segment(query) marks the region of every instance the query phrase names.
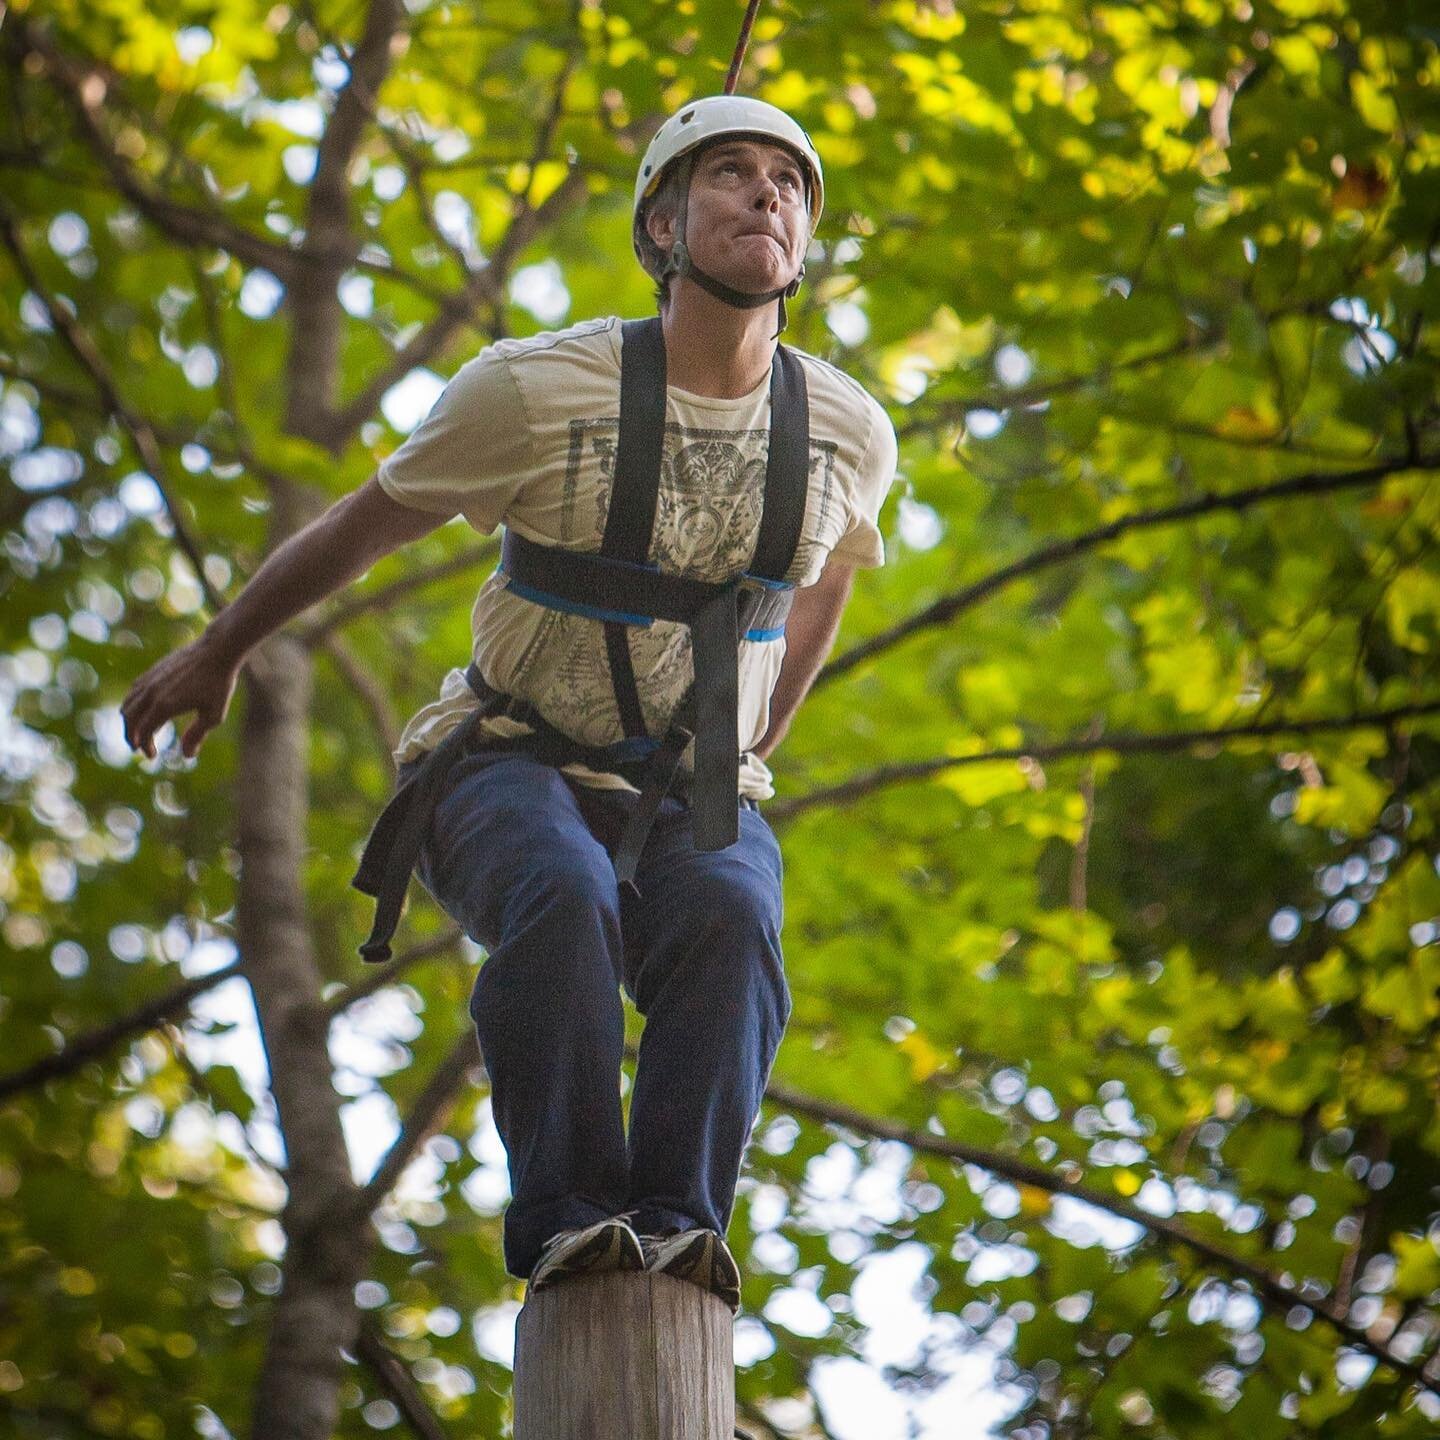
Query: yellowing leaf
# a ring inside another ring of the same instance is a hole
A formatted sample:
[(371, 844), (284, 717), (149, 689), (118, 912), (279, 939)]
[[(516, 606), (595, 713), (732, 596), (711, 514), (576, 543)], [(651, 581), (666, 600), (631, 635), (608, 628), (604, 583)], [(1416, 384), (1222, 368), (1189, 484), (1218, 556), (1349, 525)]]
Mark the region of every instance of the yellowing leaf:
[(1371, 1075), (1362, 1079), (1354, 1095), (1356, 1109), (1367, 1114), (1394, 1114), (1406, 1109), (1409, 1099), (1409, 1089), (1401, 1082), (1391, 1077)]
[(936, 782), (961, 797), (967, 804), (977, 807), (984, 805), (1000, 796), (1023, 792), (1029, 789), (1029, 782), (1024, 772), (1015, 761), (988, 761), (977, 764), (961, 766), (941, 772), (936, 778)]
[(75, 1266), (68, 1266), (61, 1269), (56, 1278), (56, 1284), (63, 1293), (73, 1296), (83, 1296), (93, 1294), (96, 1289), (95, 1277), (89, 1270)]
[(904, 1036), (897, 1044), (897, 1048), (909, 1058), (913, 1081), (921, 1083), (946, 1066), (949, 1057), (930, 1043), (918, 1029)]
[(1394, 100), (1380, 85), (1374, 77), (1357, 70), (1350, 74), (1350, 86), (1355, 108), (1364, 122), (1372, 128), (1387, 134), (1393, 133), (1398, 126), (1398, 112)]
[(1314, 44), (1302, 34), (1293, 33), (1288, 35), (1278, 36), (1272, 40), (1271, 49), (1279, 63), (1292, 75), (1318, 77), (1320, 70), (1320, 56)]
[(1440, 1248), (1427, 1236), (1416, 1236), (1400, 1233), (1393, 1236), (1391, 1244), (1398, 1263), (1392, 1292), (1399, 1300), (1426, 1297), (1440, 1284)]
[(1021, 1183), (1017, 1186), (1020, 1197), (1020, 1213), (1027, 1218), (1041, 1217), (1049, 1213), (1052, 1207), (1053, 1199), (1051, 1192), (1038, 1187)]

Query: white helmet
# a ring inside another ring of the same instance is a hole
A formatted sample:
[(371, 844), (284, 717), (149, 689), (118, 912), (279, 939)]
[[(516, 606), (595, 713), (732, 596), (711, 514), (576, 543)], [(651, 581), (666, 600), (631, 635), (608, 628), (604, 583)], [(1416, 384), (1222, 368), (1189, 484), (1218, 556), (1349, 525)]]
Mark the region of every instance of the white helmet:
[(660, 127), (649, 145), (636, 177), (632, 217), (638, 222), (644, 201), (655, 190), (667, 165), (704, 144), (725, 135), (746, 135), (774, 140), (795, 151), (808, 168), (811, 194), (810, 231), (812, 236), (824, 206), (823, 174), (820, 159), (807, 132), (785, 112), (766, 102), (749, 97), (722, 95), (698, 99), (680, 110)]

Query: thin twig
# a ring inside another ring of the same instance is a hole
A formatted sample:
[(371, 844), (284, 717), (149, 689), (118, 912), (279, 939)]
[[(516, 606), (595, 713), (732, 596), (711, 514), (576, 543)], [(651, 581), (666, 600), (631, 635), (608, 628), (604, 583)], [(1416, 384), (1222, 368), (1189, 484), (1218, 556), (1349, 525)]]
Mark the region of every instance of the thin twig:
[(1361, 728), (1384, 728), (1399, 720), (1440, 713), (1440, 700), (1345, 716), (1286, 720), (1228, 727), (1153, 734), (1121, 733), (1098, 739), (1076, 739), (1045, 744), (1006, 747), (958, 756), (951, 755), (882, 766), (841, 783), (794, 797), (767, 803), (766, 814), (772, 821), (783, 821), (816, 807), (842, 805), (891, 785), (926, 779), (950, 769), (1000, 761), (1049, 761), (1100, 753), (1131, 754), (1172, 753), (1198, 746), (1215, 747), (1235, 739), (1348, 731)]
[(113, 376), (95, 344), (68, 304), (53, 295), (34, 269), (23, 246), (12, 210), (0, 199), (0, 234), (24, 281), (46, 311), (51, 323), (99, 391), (107, 411), (126, 429), (143, 466), (160, 493), (179, 546), (191, 564), (197, 580), (213, 612), (218, 613), (226, 603), (208, 580), (199, 548), (181, 517), (167, 482), (166, 469), (154, 432), (143, 418), (129, 408), (120, 395)]
[(403, 1121), (399, 1135), (385, 1155), (373, 1176), (357, 1196), (357, 1212), (367, 1216), (379, 1206), (395, 1184), (415, 1153), (429, 1137), (441, 1129), (463, 1086), (478, 1069), (484, 1071), (475, 1028), (470, 1025), (440, 1064)]
[(361, 1313), (356, 1342), (358, 1357), (366, 1363), (419, 1440), (448, 1440), (447, 1433), (411, 1376), (408, 1367), (382, 1340), (371, 1316)]

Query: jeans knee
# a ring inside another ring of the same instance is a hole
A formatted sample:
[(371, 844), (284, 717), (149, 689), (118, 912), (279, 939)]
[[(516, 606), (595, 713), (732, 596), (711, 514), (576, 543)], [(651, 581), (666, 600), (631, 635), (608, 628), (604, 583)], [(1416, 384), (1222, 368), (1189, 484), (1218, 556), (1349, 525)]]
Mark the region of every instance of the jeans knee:
[(613, 990), (619, 983), (622, 947), (618, 897), (612, 872), (601, 873), (582, 859), (560, 856), (542, 871), (536, 871), (512, 888), (502, 904), (497, 940), (480, 969), (470, 1003), (472, 1016), (478, 1016), (483, 1007), (522, 1007), (548, 998), (557, 1004), (562, 997), (575, 997), (583, 1010), (586, 997), (601, 989)]
[(704, 872), (688, 877), (682, 894), (675, 896), (675, 903), (687, 916), (707, 926), (732, 932), (738, 937), (753, 937), (778, 943), (782, 920), (781, 889), (743, 861), (737, 860), (713, 866)]
[(690, 957), (706, 967), (707, 984), (718, 999), (728, 994), (736, 1005), (768, 1013), (782, 1028), (791, 1010), (791, 999), (783, 967), (779, 894), (721, 871), (698, 879), (687, 891), (677, 922), (690, 932)]

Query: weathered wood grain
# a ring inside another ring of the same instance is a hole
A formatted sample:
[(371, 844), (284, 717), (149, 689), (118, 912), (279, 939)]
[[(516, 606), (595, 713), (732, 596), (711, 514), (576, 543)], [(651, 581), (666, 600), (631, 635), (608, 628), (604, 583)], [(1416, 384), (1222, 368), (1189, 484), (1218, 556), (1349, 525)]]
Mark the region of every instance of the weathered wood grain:
[(735, 1414), (732, 1316), (724, 1302), (698, 1287), (667, 1275), (630, 1272), (571, 1278), (528, 1297), (518, 1319), (515, 1367), (515, 1440), (733, 1440)]

